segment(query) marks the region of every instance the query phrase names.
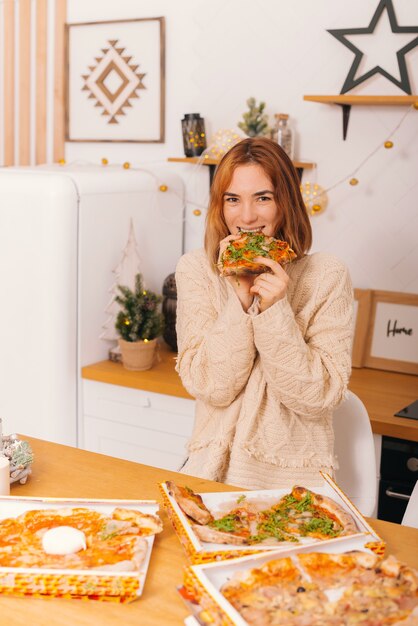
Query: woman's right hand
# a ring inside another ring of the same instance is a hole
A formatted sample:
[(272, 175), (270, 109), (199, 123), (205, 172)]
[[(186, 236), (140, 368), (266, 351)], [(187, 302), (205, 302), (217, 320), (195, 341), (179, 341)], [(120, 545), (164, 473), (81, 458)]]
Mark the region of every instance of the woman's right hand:
[[(246, 312), (253, 302), (254, 296), (250, 291), (256, 277), (252, 275), (243, 275), (239, 276), (226, 276), (225, 279), (230, 283), (238, 297), (245, 312)], [(239, 239), (241, 235), (229, 235), (219, 242), (220, 249), (218, 259), (218, 268), (220, 267), (221, 259), (223, 253), (231, 241)]]

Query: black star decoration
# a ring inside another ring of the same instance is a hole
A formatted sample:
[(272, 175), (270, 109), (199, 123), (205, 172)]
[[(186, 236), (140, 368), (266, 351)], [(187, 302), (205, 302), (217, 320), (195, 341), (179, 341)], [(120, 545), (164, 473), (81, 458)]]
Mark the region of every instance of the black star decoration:
[(411, 94), (411, 88), (406, 65), (405, 55), (418, 45), (418, 36), (413, 39), (396, 53), (400, 74), (400, 81), (381, 67), (377, 66), (357, 78), (355, 76), (364, 55), (358, 48), (345, 38), (345, 35), (372, 34), (376, 27), (384, 11), (386, 11), (389, 18), (390, 25), (392, 33), (418, 33), (418, 26), (412, 26), (402, 27), (398, 25), (393, 5), (391, 0), (381, 0), (376, 10), (368, 27), (364, 28), (340, 29), (334, 29), (326, 31), (336, 38), (353, 52), (355, 53), (355, 58), (350, 69), (340, 93), (343, 94), (349, 91), (375, 74), (379, 73), (388, 79), (403, 90), (406, 94)]

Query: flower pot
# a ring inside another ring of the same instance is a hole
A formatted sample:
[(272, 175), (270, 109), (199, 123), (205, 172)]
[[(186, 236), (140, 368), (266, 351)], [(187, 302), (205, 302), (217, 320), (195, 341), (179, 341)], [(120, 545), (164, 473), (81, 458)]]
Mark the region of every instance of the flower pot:
[(153, 365), (156, 347), (157, 345), (157, 339), (150, 340), (147, 342), (142, 341), (132, 342), (128, 342), (122, 339), (118, 339), (122, 355), (122, 362), (124, 367), (129, 370), (141, 371), (150, 369)]

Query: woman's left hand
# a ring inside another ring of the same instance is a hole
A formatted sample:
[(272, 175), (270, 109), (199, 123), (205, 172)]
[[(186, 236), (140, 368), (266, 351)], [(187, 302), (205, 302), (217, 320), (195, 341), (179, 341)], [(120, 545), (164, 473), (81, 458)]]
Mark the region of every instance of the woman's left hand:
[(283, 298), (286, 294), (289, 281), (289, 277), (280, 265), (271, 259), (263, 257), (255, 257), (254, 262), (265, 265), (271, 269), (272, 273), (264, 273), (257, 276), (249, 292), (258, 296), (260, 301), (259, 304), (260, 311), (262, 312)]

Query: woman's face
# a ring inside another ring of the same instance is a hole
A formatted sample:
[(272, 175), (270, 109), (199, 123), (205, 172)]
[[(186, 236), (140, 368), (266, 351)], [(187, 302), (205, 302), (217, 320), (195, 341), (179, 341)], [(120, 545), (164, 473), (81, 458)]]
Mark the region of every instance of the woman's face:
[(224, 218), (230, 233), (235, 235), (242, 231), (262, 230), (265, 235), (274, 237), (281, 223), (282, 219), (274, 198), (273, 185), (261, 166), (253, 164), (248, 164), (236, 168), (229, 186), (224, 194), (223, 203)]

